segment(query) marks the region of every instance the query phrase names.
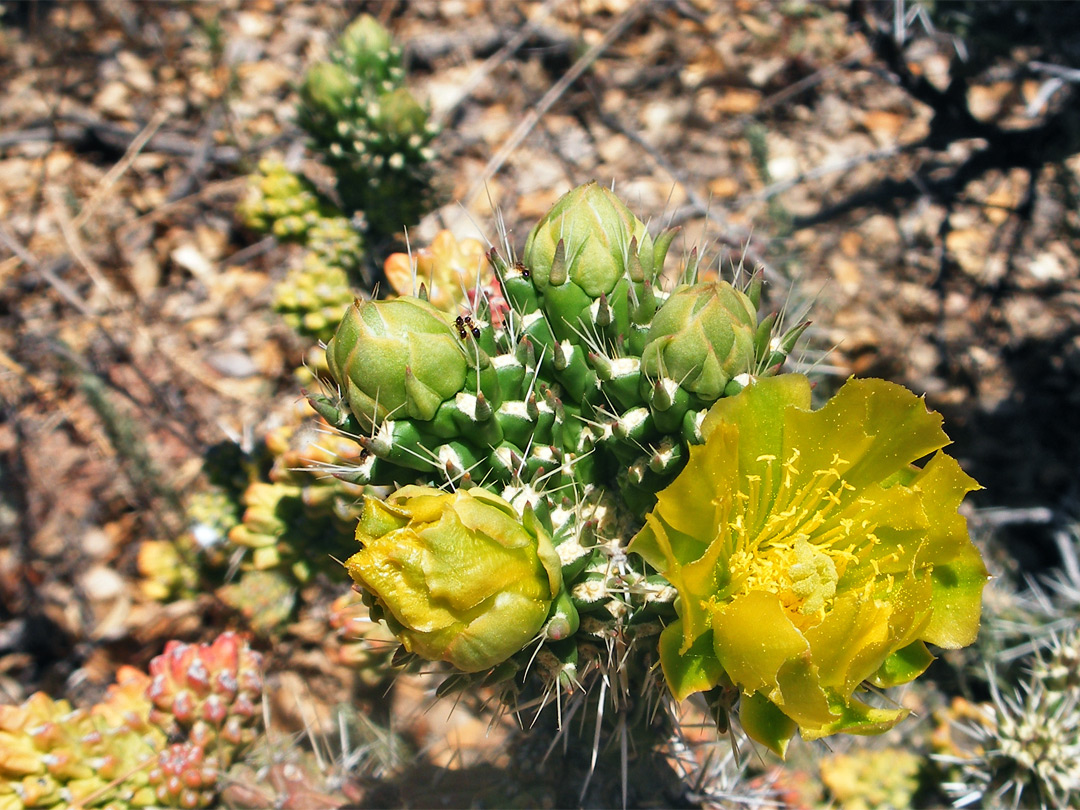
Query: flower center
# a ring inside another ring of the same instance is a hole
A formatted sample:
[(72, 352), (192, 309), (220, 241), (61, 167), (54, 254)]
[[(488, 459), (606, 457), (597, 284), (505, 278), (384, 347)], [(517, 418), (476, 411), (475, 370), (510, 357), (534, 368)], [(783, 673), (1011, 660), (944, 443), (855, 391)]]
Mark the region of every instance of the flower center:
[(851, 496), (855, 488), (844, 480), (839, 470), (849, 464), (835, 455), (829, 468), (803, 475), (798, 468), (800, 452), (794, 448), (788, 460), (778, 465), (776, 456), (763, 456), (756, 460), (763, 465), (762, 475), (746, 475), (743, 485), (733, 498), (724, 498), (718, 532), (727, 536), (729, 584), (722, 596), (728, 599), (756, 590), (777, 594), (794, 622), (803, 629), (821, 620), (836, 594), (837, 582), (849, 563), (856, 562), (878, 541), (868, 521), (850, 519), (846, 514), (858, 499)]

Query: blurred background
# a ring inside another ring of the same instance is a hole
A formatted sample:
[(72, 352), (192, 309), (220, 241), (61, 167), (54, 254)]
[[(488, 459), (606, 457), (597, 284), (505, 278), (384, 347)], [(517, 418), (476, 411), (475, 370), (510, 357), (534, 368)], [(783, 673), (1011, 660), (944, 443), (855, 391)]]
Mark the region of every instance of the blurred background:
[[(149, 589), (142, 548), (192, 531), (192, 497), (208, 487), (208, 461), (230, 446), (251, 455), (262, 438), (294, 419), (314, 339), (291, 328), (274, 308), (275, 289), (302, 260), (305, 248), (260, 231), (237, 212), (262, 161), (275, 160), (321, 184), (332, 183), (297, 123), (302, 78), (360, 12), (372, 14), (403, 48), (404, 84), (427, 110), (433, 133), (428, 180), (408, 245), (429, 245), (440, 231), (521, 248), (529, 228), (563, 192), (589, 179), (610, 185), (651, 226), (681, 225), (669, 263), (699, 246), (724, 278), (738, 262), (766, 268), (768, 306), (813, 320), (797, 358), (825, 391), (854, 374), (904, 383), (944, 414), (954, 456), (986, 488), (968, 499), (969, 519), (1000, 581), (1016, 586), (1075, 560), (1080, 430), (1080, 4), (996, 2), (801, 2), (797, 0), (409, 0), (361, 3), (220, 2), (210, 3), (0, 2), (0, 695), (16, 703), (38, 688), (77, 701), (95, 699), (123, 662), (144, 666), (168, 638), (203, 639), (214, 629), (243, 625), (254, 609), (195, 579), (182, 588)], [(324, 645), (330, 602), (348, 589), (316, 577), (300, 579), (266, 644), (282, 695), (274, 713), (283, 727), (302, 728), (354, 693), (356, 672)], [(466, 742), (484, 746), (485, 721), (471, 726), (436, 708), (412, 732), (440, 766), (459, 758)], [(355, 292), (387, 287), (383, 262), (406, 245), (404, 228), (369, 234)]]

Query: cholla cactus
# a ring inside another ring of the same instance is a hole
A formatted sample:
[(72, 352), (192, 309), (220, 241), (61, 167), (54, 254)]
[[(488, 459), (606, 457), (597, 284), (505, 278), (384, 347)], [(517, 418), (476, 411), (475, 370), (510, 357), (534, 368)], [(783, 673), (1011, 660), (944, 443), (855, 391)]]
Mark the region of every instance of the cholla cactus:
[(148, 780), (157, 804), (163, 807), (191, 809), (213, 806), (218, 794), (219, 768), (214, 758), (208, 757), (201, 746), (188, 742), (171, 744), (157, 755), (148, 772)]
[(847, 810), (873, 810), (879, 808), (909, 808), (919, 787), (919, 771), (923, 760), (919, 755), (904, 749), (887, 748), (879, 750), (865, 750), (827, 756), (820, 763), (821, 776), (836, 801), (835, 806)]
[[(414, 297), (355, 303), (327, 346), (327, 361), (338, 396), (310, 398), (327, 422), (354, 438), (366, 452), (336, 474), (357, 484), (403, 487), (382, 500), (367, 494), (349, 572), (412, 655), (449, 662), (457, 671), (439, 687), (442, 694), (477, 684), (503, 684), (508, 697), (597, 711), (597, 730), (619, 728), (636, 747), (671, 732), (662, 712), (652, 711), (666, 693), (680, 699), (702, 691), (720, 720), (738, 704), (744, 730), (782, 756), (793, 734), (881, 733), (906, 714), (864, 702), (864, 682), (884, 687), (911, 681), (933, 660), (924, 642), (955, 648), (971, 642), (977, 630), (986, 572), (956, 507), (975, 484), (940, 452), (920, 470), (910, 463), (947, 444), (940, 418), (907, 390), (878, 381), (850, 383), (821, 411), (809, 411), (810, 383), (800, 375), (775, 376), (804, 326), (783, 330), (776, 315), (759, 319), (760, 277), (744, 285), (697, 281), (695, 253), (671, 293), (661, 287), (670, 232), (655, 238), (611, 191), (589, 183), (566, 194), (530, 233), (521, 262), (489, 253), (509, 309), (497, 320), (486, 298), (453, 317)], [(507, 549), (529, 550), (521, 559), (506, 560)]]
[(193, 494), (188, 501), (186, 509), (188, 529), (173, 540), (148, 540), (140, 546), (137, 563), (141, 577), (140, 588), (146, 598), (160, 601), (197, 597), (203, 583), (206, 570), (224, 564), (223, 554), (228, 533), (239, 522), (238, 505), (233, 497), (221, 489), (214, 488)]
[(291, 270), (275, 290), (274, 309), (282, 315), (286, 324), (299, 334), (309, 336), (321, 341), (329, 340), (354, 297), (348, 274), (340, 266), (326, 262), (319, 253), (312, 251), (307, 254), (300, 266)]
[(234, 634), (225, 633), (209, 645), (188, 645), (170, 642), (164, 654), (151, 660), (151, 676), (131, 667), (121, 667), (104, 701), (88, 709), (74, 709), (65, 701), (56, 701), (43, 693), (34, 694), (20, 706), (0, 706), (0, 809), (81, 807), (117, 809), (161, 807), (197, 808), (214, 805), (223, 769), (253, 740), (259, 716), (255, 708), (261, 697), (260, 657)]
[(323, 198), (313, 184), (302, 176), (291, 171), (281, 162), (265, 159), (259, 163), (258, 172), (250, 175), (247, 195), (237, 209), (244, 224), (257, 231), (273, 234), (280, 241), (304, 243), (312, 230), (328, 217), (332, 217), (337, 213), (333, 205)]
[[(233, 633), (223, 633), (209, 645), (169, 642), (163, 654), (152, 660), (150, 666), (151, 681), (146, 692), (153, 705), (149, 715), (150, 722), (166, 730), (171, 738), (185, 738), (193, 745), (213, 754), (224, 768), (234, 760), (236, 755), (253, 742), (261, 714), (260, 709), (262, 686), (261, 655), (253, 651), (241, 637)], [(190, 755), (201, 761), (202, 755), (189, 750), (184, 756)]]
[(434, 156), (428, 146), (437, 131), (428, 121), (427, 112), (403, 85), (400, 48), (395, 47), (389, 34), (371, 15), (361, 15), (345, 29), (329, 62), (316, 63), (307, 73), (300, 89), (302, 99), (299, 120), (312, 139), (313, 148), (322, 154), (337, 176), (337, 193), (348, 213), (362, 212), (368, 233), (378, 239), (399, 233), (402, 227), (414, 224), (429, 205), (430, 162)]
[(1074, 806), (1080, 799), (1080, 682), (1077, 665), (1080, 654), (1080, 634), (1073, 632), (1063, 639), (1054, 638), (1049, 654), (1037, 654), (1030, 672), (1012, 697), (1004, 693), (991, 672), (991, 703), (975, 705), (958, 699), (944, 716), (935, 737), (936, 759), (946, 767), (945, 789), (955, 800), (955, 807), (971, 805), (1050, 808)]
[(354, 590), (337, 598), (330, 606), (328, 619), (330, 627), (335, 631), (331, 654), (334, 660), (351, 668), (366, 686), (372, 687), (384, 681), (392, 671), (389, 665), (392, 655), (398, 646), (397, 637), (390, 633), (385, 624), (372, 618), (368, 607), (364, 605), (360, 594)]
[(146, 773), (165, 741), (165, 735), (157, 728), (133, 729), (122, 723), (113, 726), (105, 716), (85, 709), (74, 709), (65, 701), (56, 701), (39, 691), (20, 706), (0, 706), (0, 802), (2, 810), (20, 810), (24, 808), (99, 807), (122, 808), (152, 806), (156, 801)]
[(324, 474), (311, 474), (304, 470), (336, 463), (344, 465), (364, 452), (356, 442), (342, 436), (319, 434), (318, 429), (298, 430), (287, 424), (266, 437), (267, 449), (276, 456), (268, 480), (256, 480), (249, 485), (242, 498), (245, 509), (241, 522), (230, 531), (229, 540), (236, 545), (250, 549), (250, 559), (245, 565), (253, 570), (286, 572), (298, 583), (307, 582), (315, 570), (332, 570), (328, 563), (331, 556), (345, 554), (349, 548), (347, 542), (359, 513), (362, 488)]

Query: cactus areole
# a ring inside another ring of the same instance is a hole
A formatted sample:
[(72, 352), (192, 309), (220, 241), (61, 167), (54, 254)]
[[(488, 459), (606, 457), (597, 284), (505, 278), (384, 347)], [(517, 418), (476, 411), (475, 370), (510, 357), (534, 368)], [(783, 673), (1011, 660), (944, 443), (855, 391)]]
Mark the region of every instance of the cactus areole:
[[(933, 461), (922, 472), (889, 468), (880, 476), (892, 499), (919, 499), (918, 487), (941, 486), (948, 497), (921, 499), (927, 525), (946, 522), (949, 532), (919, 529), (888, 536), (907, 578), (871, 554), (857, 569), (823, 537), (798, 524), (798, 508), (824, 522), (844, 497), (821, 483), (838, 459), (883, 453), (913, 430), (913, 459), (942, 445), (923, 442), (922, 403), (896, 386), (861, 386), (819, 416), (839, 443), (848, 425), (866, 431), (857, 451), (791, 430), (819, 466), (805, 470), (789, 451), (771, 467), (765, 450), (783, 418), (805, 419), (788, 399), (762, 393), (798, 391), (797, 408), (805, 408), (809, 389), (803, 378), (777, 374), (806, 324), (783, 330), (775, 314), (759, 319), (760, 274), (741, 284), (697, 280), (697, 251), (690, 252), (674, 286), (662, 274), (673, 231), (650, 235), (644, 224), (609, 190), (592, 182), (566, 193), (530, 232), (520, 262), (492, 250), (487, 257), (499, 280), (499, 313), (483, 293), (466, 309), (444, 314), (420, 295), (354, 304), (326, 349), (338, 397), (314, 396), (311, 403), (328, 422), (355, 436), (366, 452), (351, 469), (335, 473), (355, 484), (402, 488), (386, 497), (367, 495), (357, 538), (362, 546), (346, 565), (368, 603), (414, 656), (448, 662), (457, 669), (441, 693), (481, 683), (523, 688), (528, 677), (573, 689), (585, 673), (614, 669), (628, 696), (662, 665), (667, 688), (679, 699), (699, 690), (727, 694), (726, 712), (742, 697), (742, 720), (755, 737), (780, 752), (797, 727), (809, 736), (884, 730), (901, 716), (868, 709), (857, 697), (864, 679), (883, 685), (911, 680), (930, 660), (921, 643), (968, 644), (977, 625), (981, 566), (954, 508), (972, 484), (946, 461)], [(763, 638), (769, 676), (741, 646), (753, 612), (731, 613), (761, 602), (788, 618), (787, 635)], [(862, 622), (865, 598), (887, 603), (892, 586), (910, 589), (873, 615), (889, 637), (881, 643), (841, 632), (841, 608)], [(838, 515), (849, 549), (877, 548), (876, 523)], [(754, 538), (734, 550), (715, 526), (716, 514), (734, 521), (756, 492), (754, 526), (731, 526), (732, 536)], [(793, 514), (771, 515), (787, 501), (762, 495), (770, 487), (790, 496)], [(818, 627), (828, 628), (829, 664), (816, 650)], [(947, 615), (952, 605), (966, 613), (954, 633)], [(708, 517), (701, 526), (688, 527), (682, 513)], [(740, 431), (716, 424), (736, 413)], [(773, 525), (789, 527), (789, 534), (769, 540)], [(861, 662), (848, 666), (842, 646)], [(702, 459), (731, 458), (723, 468)], [(614, 656), (615, 639), (629, 650)]]

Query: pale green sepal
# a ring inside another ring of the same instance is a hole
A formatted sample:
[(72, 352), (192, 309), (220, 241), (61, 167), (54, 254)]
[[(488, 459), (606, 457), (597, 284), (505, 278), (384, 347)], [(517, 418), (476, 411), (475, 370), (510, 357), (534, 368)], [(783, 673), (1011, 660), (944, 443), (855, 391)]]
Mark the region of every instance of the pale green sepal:
[(886, 732), (910, 714), (909, 710), (902, 708), (890, 709), (872, 707), (855, 698), (844, 699), (834, 695), (830, 699), (831, 707), (838, 717), (833, 723), (814, 728), (802, 727), (799, 732), (804, 739), (813, 740), (839, 733), (846, 733), (864, 735), (876, 735)]
[(683, 652), (684, 637), (681, 619), (665, 627), (661, 634), (659, 644), (660, 659), (666, 682), (676, 700), (682, 700), (696, 692), (705, 692), (717, 685), (723, 677), (723, 670), (714, 654), (711, 633), (703, 634)]
[(887, 688), (908, 683), (923, 673), (935, 659), (922, 641), (916, 641), (890, 655), (874, 675), (867, 680), (878, 688)]
[(783, 759), (786, 755), (788, 745), (798, 729), (798, 725), (766, 698), (759, 693), (741, 695), (739, 707), (739, 720), (744, 732), (753, 740), (765, 746)]

